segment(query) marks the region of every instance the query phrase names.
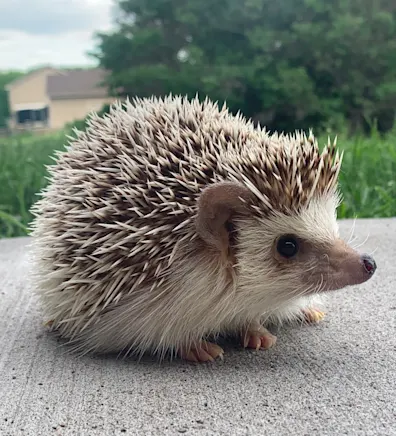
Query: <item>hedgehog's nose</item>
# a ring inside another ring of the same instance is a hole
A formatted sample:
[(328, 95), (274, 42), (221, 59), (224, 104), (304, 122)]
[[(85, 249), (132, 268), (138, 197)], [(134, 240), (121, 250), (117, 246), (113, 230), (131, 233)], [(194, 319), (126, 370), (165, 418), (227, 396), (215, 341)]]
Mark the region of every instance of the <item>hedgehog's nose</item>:
[(365, 270), (368, 275), (372, 276), (375, 272), (377, 268), (377, 266), (375, 260), (370, 256), (366, 254), (365, 254), (361, 256), (362, 262)]

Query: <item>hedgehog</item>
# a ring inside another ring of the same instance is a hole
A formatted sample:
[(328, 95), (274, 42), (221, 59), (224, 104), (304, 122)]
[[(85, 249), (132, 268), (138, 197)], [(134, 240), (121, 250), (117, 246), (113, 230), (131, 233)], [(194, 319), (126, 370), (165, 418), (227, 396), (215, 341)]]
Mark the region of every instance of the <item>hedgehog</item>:
[(296, 321), (315, 323), (324, 318), (323, 303), (327, 293), (366, 282), (378, 268), (370, 254), (360, 254), (338, 235), (337, 212), (341, 197), (338, 180), (343, 154), (338, 148), (336, 139), (320, 147), (311, 130), (286, 133), (271, 132), (238, 112), (233, 114), (228, 107), (206, 98), (167, 95), (113, 101), (108, 114), (90, 113), (85, 131), (76, 130), (48, 168), (48, 183), (32, 210), (32, 280), (47, 325), (69, 344), (71, 350), (81, 354), (117, 353), (126, 356), (178, 357), (191, 362), (205, 362), (223, 359), (224, 351), (216, 339), (223, 335), (236, 337), (242, 347), (256, 350), (272, 348), (278, 339), (269, 326)]

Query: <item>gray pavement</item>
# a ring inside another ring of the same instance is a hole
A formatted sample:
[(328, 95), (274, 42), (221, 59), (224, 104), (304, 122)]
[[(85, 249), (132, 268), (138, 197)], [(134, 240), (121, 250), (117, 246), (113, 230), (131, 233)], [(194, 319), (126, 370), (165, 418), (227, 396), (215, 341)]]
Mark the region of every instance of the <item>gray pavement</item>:
[[(332, 294), (327, 309), (327, 316), (320, 326), (288, 327), (278, 331), (278, 343), (272, 350), (255, 352), (242, 350), (235, 344), (227, 344), (224, 361), (209, 365), (197, 366), (178, 361), (160, 365), (152, 361), (117, 360), (113, 357), (77, 357), (66, 353), (53, 338), (45, 334), (26, 275), (26, 238), (0, 241), (0, 435), (176, 435), (396, 435), (396, 219), (363, 220), (356, 222), (355, 233), (362, 242), (370, 235), (362, 249), (374, 253), (379, 267), (375, 277), (362, 286), (342, 290)], [(342, 221), (342, 233), (347, 236), (353, 221)]]

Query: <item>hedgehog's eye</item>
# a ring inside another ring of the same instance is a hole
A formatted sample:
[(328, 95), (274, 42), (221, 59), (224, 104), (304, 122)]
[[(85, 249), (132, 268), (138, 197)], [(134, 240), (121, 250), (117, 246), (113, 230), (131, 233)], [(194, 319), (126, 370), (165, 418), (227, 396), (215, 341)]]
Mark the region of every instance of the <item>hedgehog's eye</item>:
[(298, 251), (298, 243), (296, 238), (292, 235), (283, 235), (278, 239), (277, 246), (277, 250), (279, 254), (283, 257), (288, 258), (290, 258), (296, 255)]

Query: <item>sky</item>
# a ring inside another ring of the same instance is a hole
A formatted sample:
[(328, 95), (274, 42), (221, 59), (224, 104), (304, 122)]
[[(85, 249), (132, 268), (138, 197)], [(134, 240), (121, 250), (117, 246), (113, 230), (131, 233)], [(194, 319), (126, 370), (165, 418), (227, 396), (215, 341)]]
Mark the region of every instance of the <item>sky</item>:
[(95, 48), (94, 31), (109, 31), (112, 27), (112, 14), (113, 0), (0, 0), (0, 70), (18, 70), (22, 71), (42, 65), (61, 66), (85, 66), (92, 65), (96, 62), (85, 54)]

